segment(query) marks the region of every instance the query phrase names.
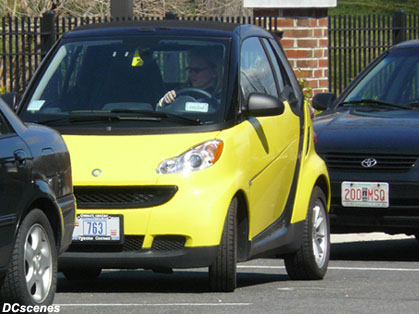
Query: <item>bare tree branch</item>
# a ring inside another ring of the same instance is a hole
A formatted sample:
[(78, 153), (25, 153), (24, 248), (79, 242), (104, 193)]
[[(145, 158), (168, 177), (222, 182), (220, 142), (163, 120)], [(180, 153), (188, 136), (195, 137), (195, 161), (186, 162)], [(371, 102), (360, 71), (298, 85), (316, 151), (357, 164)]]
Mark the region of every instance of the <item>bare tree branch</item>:
[[(141, 17), (162, 17), (168, 12), (172, 12), (180, 16), (200, 16), (247, 16), (252, 15), (252, 11), (243, 7), (243, 0), (133, 0), (134, 8), (134, 16)], [(54, 10), (58, 15), (67, 16), (100, 17), (110, 16), (110, 0), (13, 0), (0, 0), (0, 14), (14, 16), (40, 16), (45, 12), (49, 10)]]

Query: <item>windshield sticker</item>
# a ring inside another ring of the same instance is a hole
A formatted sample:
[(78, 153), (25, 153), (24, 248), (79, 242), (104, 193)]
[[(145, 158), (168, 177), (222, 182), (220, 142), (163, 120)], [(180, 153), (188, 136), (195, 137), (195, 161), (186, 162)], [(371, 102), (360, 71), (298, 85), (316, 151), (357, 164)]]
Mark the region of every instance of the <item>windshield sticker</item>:
[(39, 111), (42, 107), (45, 102), (45, 100), (35, 100), (31, 101), (27, 108), (28, 111)]
[(143, 66), (144, 62), (140, 56), (138, 49), (136, 49), (134, 53), (134, 55), (132, 61), (132, 67)]
[(186, 102), (185, 107), (185, 111), (200, 112), (208, 112), (209, 106), (209, 104), (208, 103), (194, 102)]

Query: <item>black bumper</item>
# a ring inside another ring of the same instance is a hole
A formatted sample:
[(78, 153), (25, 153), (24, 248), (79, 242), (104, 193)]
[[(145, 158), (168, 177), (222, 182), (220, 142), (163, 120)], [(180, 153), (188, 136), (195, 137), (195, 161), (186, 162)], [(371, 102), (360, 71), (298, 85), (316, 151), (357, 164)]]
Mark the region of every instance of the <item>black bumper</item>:
[(61, 211), (62, 216), (64, 225), (63, 226), (62, 235), (60, 244), (59, 249), (59, 254), (63, 253), (71, 245), (72, 241), (72, 236), (74, 228), (75, 220), (75, 215), (76, 211), (75, 206), (75, 199), (73, 194), (71, 194), (57, 199), (57, 203)]
[(58, 260), (59, 269), (78, 267), (99, 267), (103, 269), (117, 268), (120, 269), (135, 269), (139, 268), (146, 269), (171, 268), (191, 268), (206, 267), (214, 263), (216, 257), (218, 246), (184, 248), (183, 249), (171, 252), (158, 252), (150, 249), (146, 249), (136, 252), (67, 252), (61, 255)]
[(411, 235), (412, 234), (419, 234), (419, 216), (394, 216), (379, 214), (374, 214), (366, 215), (365, 213), (362, 215), (334, 214), (330, 214), (331, 226), (331, 232), (334, 233), (363, 232), (383, 232), (391, 234), (403, 233)]

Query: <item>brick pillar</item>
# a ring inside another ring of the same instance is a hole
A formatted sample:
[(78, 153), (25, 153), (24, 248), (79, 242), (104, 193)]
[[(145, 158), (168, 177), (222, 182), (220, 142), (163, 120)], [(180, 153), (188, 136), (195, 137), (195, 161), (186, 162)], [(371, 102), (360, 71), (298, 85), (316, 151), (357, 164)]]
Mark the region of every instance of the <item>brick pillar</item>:
[(283, 36), (281, 42), (290, 63), (297, 77), (304, 80), (306, 88), (312, 89), (308, 96), (313, 97), (316, 93), (328, 91), (328, 17), (314, 18), (289, 18), (281, 17), (277, 19), (278, 30), (283, 31)]

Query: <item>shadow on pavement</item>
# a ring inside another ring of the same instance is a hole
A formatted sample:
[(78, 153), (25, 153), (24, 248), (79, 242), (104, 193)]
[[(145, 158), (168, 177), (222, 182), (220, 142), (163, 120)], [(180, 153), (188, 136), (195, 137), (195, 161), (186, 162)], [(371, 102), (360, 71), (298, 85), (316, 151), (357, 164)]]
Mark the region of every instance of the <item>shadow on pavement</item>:
[(343, 260), (366, 261), (419, 261), (419, 242), (415, 239), (403, 239), (399, 240), (386, 240), (364, 241), (357, 242), (335, 243), (331, 245), (331, 253), (330, 260)]
[[(197, 294), (209, 292), (208, 275), (207, 269), (197, 270), (178, 270), (171, 274), (165, 274), (155, 273), (151, 271), (138, 269), (140, 270), (129, 270), (103, 271), (101, 275), (95, 280), (87, 281), (68, 281), (60, 272), (57, 287), (57, 293), (72, 293), (85, 292), (96, 293), (101, 292), (124, 293), (129, 292), (133, 293), (137, 292), (164, 293), (186, 293)], [(331, 260), (358, 261), (419, 261), (419, 242), (414, 239), (402, 239), (400, 240), (383, 240), (337, 243), (331, 244)], [(255, 286), (273, 282), (289, 281), (289, 277), (285, 274), (278, 271), (277, 273), (247, 272), (240, 271), (238, 274), (238, 288), (250, 286)]]
[[(89, 292), (94, 293), (103, 292), (122, 293), (133, 292), (184, 293), (192, 293), (197, 294), (210, 292), (209, 287), (207, 271), (176, 271), (172, 274), (160, 274), (145, 270), (133, 270), (105, 271), (95, 280), (77, 280), (69, 281), (60, 273), (58, 278), (57, 293), (66, 293)], [(240, 272), (237, 280), (238, 288), (242, 287), (258, 285), (272, 282), (289, 280), (287, 275), (281, 274), (252, 273)]]

